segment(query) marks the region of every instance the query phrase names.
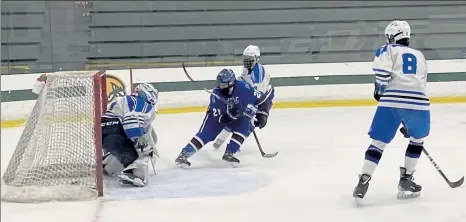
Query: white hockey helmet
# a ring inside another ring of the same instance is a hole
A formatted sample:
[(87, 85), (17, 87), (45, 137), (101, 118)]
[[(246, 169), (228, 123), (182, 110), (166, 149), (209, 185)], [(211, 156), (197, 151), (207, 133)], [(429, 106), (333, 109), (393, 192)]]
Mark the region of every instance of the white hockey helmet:
[(388, 24), (385, 30), (385, 35), (387, 39), (387, 43), (394, 43), (402, 39), (410, 39), (411, 30), (410, 26), (407, 21), (394, 20)]
[(144, 100), (154, 106), (157, 104), (158, 100), (159, 93), (158, 91), (153, 85), (145, 83), (140, 83), (142, 84), (137, 85), (134, 91), (134, 94), (138, 97)]
[(261, 54), (260, 49), (258, 46), (254, 45), (249, 45), (244, 49), (243, 54), (243, 63), (244, 67), (249, 69), (253, 67), (259, 60)]

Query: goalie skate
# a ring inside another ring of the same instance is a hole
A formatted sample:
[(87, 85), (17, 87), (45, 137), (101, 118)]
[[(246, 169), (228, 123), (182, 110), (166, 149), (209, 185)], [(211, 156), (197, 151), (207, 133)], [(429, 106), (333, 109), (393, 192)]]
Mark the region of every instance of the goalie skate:
[(138, 187), (143, 187), (147, 185), (147, 181), (144, 181), (144, 180), (140, 178), (135, 176), (135, 175), (128, 173), (123, 173), (118, 176), (119, 178), (119, 182), (124, 185), (132, 185)]

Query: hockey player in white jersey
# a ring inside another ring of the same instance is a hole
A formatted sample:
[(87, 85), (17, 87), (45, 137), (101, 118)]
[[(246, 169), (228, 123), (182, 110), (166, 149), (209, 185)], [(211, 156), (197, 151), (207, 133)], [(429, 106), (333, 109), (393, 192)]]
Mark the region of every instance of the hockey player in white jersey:
[(405, 126), (406, 133), (409, 137), (409, 143), (406, 149), (404, 167), (400, 167), (400, 179), (398, 185), (398, 193), (397, 198), (402, 199), (419, 197), (422, 187), (413, 181), (413, 177), (418, 161), (423, 149), (424, 138), (429, 135), (430, 127), (430, 104), (428, 96), (426, 95), (427, 67), (424, 55), (419, 51), (408, 47), (411, 33), (411, 28), (407, 22), (395, 20), (386, 27), (385, 32), (387, 43), (377, 50), (373, 64), (373, 70), (375, 74), (375, 86), (374, 97), (378, 102), (378, 106), (372, 121), (369, 134), (372, 141), (366, 152), (362, 172), (359, 176), (359, 181), (353, 193), (354, 198), (363, 199), (369, 187), (369, 183), (386, 147), (392, 141), (401, 123)]
[(148, 181), (149, 162), (155, 161), (154, 155), (157, 155), (156, 145), (157, 141), (157, 137), (151, 123), (154, 119), (156, 115), (156, 105), (158, 101), (158, 92), (152, 85), (143, 83), (138, 85), (133, 94), (124, 96), (119, 98), (108, 106), (106, 113), (102, 117), (102, 146), (105, 153), (103, 163), (104, 173), (111, 176), (118, 175), (120, 183), (139, 187), (146, 186)]
[[(271, 76), (259, 62), (260, 57), (261, 53), (259, 47), (255, 45), (249, 45), (244, 49), (243, 54), (243, 71), (241, 75), (238, 79), (246, 82), (253, 86), (257, 90), (267, 95), (267, 102), (263, 105), (267, 107), (262, 110), (270, 110), (273, 104), (274, 93), (274, 89), (270, 82)], [(225, 128), (218, 136), (214, 142), (213, 147), (217, 149), (224, 143), (231, 134), (231, 129)], [(260, 122), (264, 124), (257, 126), (261, 129), (267, 124), (268, 113), (264, 113), (264, 115), (259, 115), (258, 118), (266, 118)]]

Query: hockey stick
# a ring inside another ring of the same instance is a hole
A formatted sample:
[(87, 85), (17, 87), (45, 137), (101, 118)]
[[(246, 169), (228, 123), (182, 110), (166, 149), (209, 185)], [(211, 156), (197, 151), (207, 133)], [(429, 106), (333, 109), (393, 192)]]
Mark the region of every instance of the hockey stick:
[(459, 180), (455, 182), (451, 182), (445, 175), (438, 165), (435, 162), (428, 152), (427, 152), (425, 148), (423, 148), (423, 153), (427, 156), (429, 160), (434, 166), (440, 174), (442, 177), (448, 184), (451, 188), (455, 188), (461, 186), (463, 184), (464, 180), (464, 176)]
[(190, 81), (195, 82), (195, 80), (191, 78), (186, 69), (186, 67), (183, 61), (182, 66), (183, 70), (185, 74)]
[(278, 151), (277, 151), (273, 153), (265, 153), (262, 148), (256, 133), (253, 127), (252, 131), (256, 141), (257, 145), (262, 157), (267, 158), (272, 158), (278, 155)]
[[(274, 153), (266, 153), (264, 152), (260, 143), (257, 135), (254, 129), (254, 127), (252, 127), (252, 131), (256, 141), (256, 143), (260, 152), (262, 157), (267, 158), (272, 158), (278, 155), (278, 151)], [(227, 101), (210, 91), (206, 89), (204, 89), (206, 92), (212, 95), (218, 99), (226, 104), (228, 104), (228, 101)], [(191, 78), (191, 77), (187, 71), (184, 63), (182, 63), (182, 67), (184, 71), (185, 74), (190, 81), (195, 82), (195, 80)]]
[[(451, 188), (455, 188), (460, 186), (463, 184), (464, 180), (464, 176), (459, 180), (455, 182), (451, 182), (446, 176), (443, 172), (430, 155), (424, 147), (422, 150), (429, 160), (433, 165), (442, 177), (447, 183)], [(404, 127), (405, 129), (403, 130), (407, 133), (405, 124), (406, 123), (402, 122), (403, 128), (400, 128), (400, 131), (404, 134), (405, 134), (402, 130)]]

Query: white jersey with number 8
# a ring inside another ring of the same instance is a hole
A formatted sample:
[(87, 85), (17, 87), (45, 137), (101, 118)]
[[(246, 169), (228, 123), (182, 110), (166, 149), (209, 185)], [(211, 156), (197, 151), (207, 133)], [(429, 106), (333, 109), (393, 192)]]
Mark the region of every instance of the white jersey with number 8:
[(377, 50), (373, 64), (373, 68), (376, 78), (376, 84), (385, 88), (379, 101), (379, 106), (401, 108), (419, 110), (429, 110), (430, 103), (426, 92), (427, 74), (427, 64), (424, 55), (419, 51), (403, 45), (395, 44), (386, 44)]

